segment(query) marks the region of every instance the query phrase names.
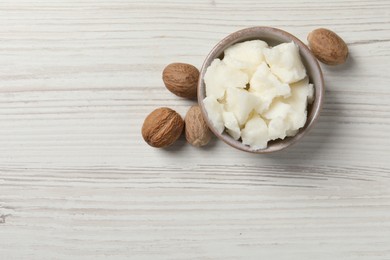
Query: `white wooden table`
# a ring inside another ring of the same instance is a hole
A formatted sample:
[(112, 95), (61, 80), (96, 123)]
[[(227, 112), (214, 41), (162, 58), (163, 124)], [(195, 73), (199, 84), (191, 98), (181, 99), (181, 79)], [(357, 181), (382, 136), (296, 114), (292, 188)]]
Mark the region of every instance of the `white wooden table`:
[[(309, 1), (211, 0), (207, 1), (153, 0), (0, 0), (0, 259), (289, 259), (390, 259), (390, 4), (388, 0)], [(326, 100), (320, 121), (309, 135), (291, 149), (271, 155), (253, 155), (238, 151), (215, 139), (204, 149), (193, 148), (182, 139), (168, 150), (153, 149), (145, 144), (140, 133), (144, 117), (156, 107), (171, 106), (183, 115), (193, 103), (174, 96), (164, 88), (161, 78), (162, 69), (171, 62), (187, 62), (199, 67), (210, 50), (221, 38), (239, 29), (258, 25), (273, 26), (289, 31), (305, 41), (308, 33), (319, 26), (335, 30), (348, 43), (351, 55), (348, 64), (333, 68), (323, 66), (327, 87)]]

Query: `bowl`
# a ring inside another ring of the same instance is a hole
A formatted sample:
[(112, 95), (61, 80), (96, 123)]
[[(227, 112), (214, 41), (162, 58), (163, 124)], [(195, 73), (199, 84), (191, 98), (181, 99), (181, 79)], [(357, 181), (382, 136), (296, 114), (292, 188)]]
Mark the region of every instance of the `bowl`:
[[(232, 33), (218, 43), (211, 51), (206, 58), (201, 69), (198, 84), (198, 102), (206, 122), (211, 131), (220, 139), (229, 145), (237, 149), (247, 152), (262, 154), (280, 151), (294, 144), (309, 132), (319, 118), (324, 96), (324, 82), (322, 72), (319, 63), (307, 46), (297, 38), (289, 33), (279, 29), (270, 27), (251, 27)], [(314, 100), (312, 104), (308, 106), (307, 111), (308, 114), (306, 123), (295, 136), (282, 139), (273, 140), (268, 142), (268, 146), (264, 149), (260, 149), (256, 150), (244, 144), (239, 140), (234, 140), (225, 130), (222, 134), (218, 132), (210, 121), (202, 100), (206, 97), (205, 90), (204, 76), (207, 69), (215, 58), (222, 58), (224, 50), (235, 43), (256, 39), (262, 40), (272, 47), (281, 43), (293, 41), (299, 48), (300, 55), (310, 81), (314, 86)]]

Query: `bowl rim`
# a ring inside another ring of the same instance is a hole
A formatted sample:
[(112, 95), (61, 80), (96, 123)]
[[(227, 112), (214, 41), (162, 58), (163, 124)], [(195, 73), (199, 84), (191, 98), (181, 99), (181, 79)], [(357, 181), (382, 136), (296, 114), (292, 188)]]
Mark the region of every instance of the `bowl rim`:
[[(221, 40), (214, 46), (206, 57), (201, 68), (197, 88), (198, 103), (206, 123), (211, 131), (220, 139), (229, 145), (239, 150), (251, 153), (262, 154), (271, 153), (283, 150), (291, 146), (296, 143), (313, 128), (314, 124), (318, 121), (320, 113), (322, 109), (325, 91), (323, 74), (319, 63), (309, 48), (303, 42), (293, 35), (283, 30), (277, 28), (265, 26), (256, 26), (242, 29), (228, 35)], [(206, 70), (209, 65), (211, 59), (215, 59), (227, 48), (236, 43), (256, 39), (263, 40), (259, 37), (255, 35), (263, 32), (287, 38), (294, 42), (299, 48), (301, 59), (303, 55), (305, 60), (307, 60), (307, 64), (305, 68), (310, 65), (311, 68), (318, 77), (319, 84), (314, 84), (315, 94), (315, 99), (312, 105), (310, 115), (312, 115), (310, 122), (309, 119), (309, 114), (304, 126), (299, 129), (298, 133), (294, 136), (279, 140), (279, 144), (285, 144), (275, 147), (269, 144), (269, 142), (267, 148), (255, 150), (239, 141), (234, 140), (230, 135), (222, 133), (218, 133), (209, 118), (203, 103), (203, 99), (206, 97), (205, 92), (205, 85), (203, 79)], [(315, 107), (314, 108), (314, 103), (318, 100)], [(248, 39), (241, 39), (243, 36)], [(238, 42), (234, 39), (240, 39)]]

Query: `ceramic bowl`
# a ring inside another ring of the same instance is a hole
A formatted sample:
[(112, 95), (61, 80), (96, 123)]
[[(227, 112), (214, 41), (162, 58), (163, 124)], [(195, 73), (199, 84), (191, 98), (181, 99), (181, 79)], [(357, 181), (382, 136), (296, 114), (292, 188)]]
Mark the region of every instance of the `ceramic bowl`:
[[(261, 154), (274, 152), (282, 150), (292, 145), (302, 138), (314, 125), (318, 119), (323, 102), (324, 94), (324, 82), (322, 72), (319, 64), (317, 60), (306, 45), (297, 38), (289, 33), (279, 29), (270, 27), (251, 27), (232, 33), (218, 43), (211, 51), (206, 58), (200, 72), (198, 87), (198, 101), (204, 117), (211, 131), (220, 139), (229, 145), (237, 149), (248, 152)], [(258, 39), (267, 42), (271, 47), (281, 43), (293, 41), (299, 48), (300, 55), (310, 81), (314, 86), (315, 93), (314, 102), (308, 106), (308, 114), (306, 123), (295, 136), (268, 142), (268, 146), (264, 149), (256, 150), (244, 144), (239, 140), (235, 140), (228, 134), (225, 131), (221, 134), (215, 129), (208, 116), (202, 101), (206, 97), (205, 90), (204, 76), (207, 69), (211, 63), (215, 58), (222, 58), (224, 50), (235, 43)]]

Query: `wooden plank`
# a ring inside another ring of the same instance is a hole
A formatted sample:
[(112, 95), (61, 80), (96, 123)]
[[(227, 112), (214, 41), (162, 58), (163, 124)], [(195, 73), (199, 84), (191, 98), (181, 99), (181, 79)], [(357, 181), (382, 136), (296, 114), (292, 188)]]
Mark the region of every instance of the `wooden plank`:
[[(2, 0), (0, 4), (0, 259), (9, 259), (301, 259), (388, 259), (390, 255), (390, 98), (390, 79), (388, 66), (390, 59), (390, 2), (385, 0), (299, 1), (212, 0), (208, 1), (156, 0), (152, 2), (125, 0), (67, 0)], [(319, 122), (309, 135), (291, 149), (275, 154), (258, 156), (237, 151), (215, 139), (205, 149), (197, 149), (186, 144), (183, 138), (167, 150), (155, 150), (143, 142), (140, 131), (145, 116), (157, 106), (170, 106), (184, 116), (192, 102), (174, 96), (164, 88), (161, 78), (162, 69), (169, 63), (178, 61), (190, 63), (200, 67), (207, 54), (218, 41), (235, 30), (258, 25), (279, 27), (292, 33), (304, 41), (308, 32), (318, 27), (327, 27), (339, 33), (349, 45), (351, 55), (348, 64), (334, 68), (323, 66), (327, 89), (325, 105)]]

